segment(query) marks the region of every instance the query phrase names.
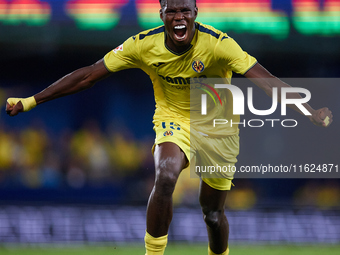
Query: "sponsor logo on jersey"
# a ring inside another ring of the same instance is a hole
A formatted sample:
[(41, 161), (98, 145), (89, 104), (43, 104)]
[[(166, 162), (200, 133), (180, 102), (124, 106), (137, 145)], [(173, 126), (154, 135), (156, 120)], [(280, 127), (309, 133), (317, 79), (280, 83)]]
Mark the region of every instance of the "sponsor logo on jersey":
[(202, 61), (198, 60), (194, 60), (192, 64), (192, 67), (195, 72), (200, 73), (204, 71), (205, 67)]
[(164, 136), (173, 136), (173, 131), (165, 131), (163, 135)]
[(121, 45), (114, 49), (113, 51), (116, 55), (118, 51), (123, 51), (123, 44), (121, 44)]
[(165, 76), (158, 74), (159, 76), (160, 77), (167, 82), (173, 85), (189, 85), (191, 80), (191, 78), (194, 83), (200, 83), (204, 81), (204, 80), (208, 78), (204, 75), (202, 75), (198, 77), (175, 77)]

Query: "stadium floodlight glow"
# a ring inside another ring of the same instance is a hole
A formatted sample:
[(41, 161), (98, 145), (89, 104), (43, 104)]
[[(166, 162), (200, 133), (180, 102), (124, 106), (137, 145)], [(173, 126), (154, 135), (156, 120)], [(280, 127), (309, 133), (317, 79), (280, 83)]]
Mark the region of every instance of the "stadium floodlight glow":
[[(340, 0), (326, 0), (322, 1), (316, 0), (293, 0), (292, 4), (294, 11), (292, 17), (292, 21), (294, 26), (300, 33), (310, 35), (310, 34), (325, 35), (333, 35), (340, 34)], [(321, 8), (321, 2), (323, 2), (323, 6)]]
[(50, 4), (46, 3), (45, 1), (35, 0), (23, 0), (19, 1), (13, 1), (8, 3), (5, 1), (0, 1), (0, 20), (5, 24), (14, 25), (18, 25), (22, 23), (32, 26), (40, 26), (44, 25), (50, 21), (51, 15), (51, 8)]
[(73, 18), (76, 22), (77, 26), (81, 29), (86, 29), (107, 30), (111, 29), (117, 25), (120, 19), (120, 11), (121, 7), (128, 3), (128, 0), (75, 0), (67, 2), (65, 8), (67, 14)]
[[(246, 1), (225, 0), (221, 1), (213, 0), (196, 0), (199, 9), (197, 21), (200, 22), (211, 25), (217, 29), (224, 31), (234, 31), (238, 33), (249, 33), (270, 35), (275, 38), (282, 39), (287, 38), (290, 28), (288, 15), (282, 11), (277, 11), (272, 9), (272, 0), (254, 0), (250, 3)], [(158, 1), (148, 0), (136, 0), (136, 4), (138, 12), (138, 23), (145, 29), (149, 29), (163, 24), (159, 16), (159, 11), (160, 7)]]

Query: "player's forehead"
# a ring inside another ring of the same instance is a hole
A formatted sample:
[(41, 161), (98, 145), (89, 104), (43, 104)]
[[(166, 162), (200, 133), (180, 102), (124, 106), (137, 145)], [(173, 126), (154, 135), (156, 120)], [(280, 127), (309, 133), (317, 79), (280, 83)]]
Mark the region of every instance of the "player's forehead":
[(164, 7), (168, 9), (178, 9), (187, 8), (194, 9), (195, 7), (195, 0), (165, 0), (165, 4)]

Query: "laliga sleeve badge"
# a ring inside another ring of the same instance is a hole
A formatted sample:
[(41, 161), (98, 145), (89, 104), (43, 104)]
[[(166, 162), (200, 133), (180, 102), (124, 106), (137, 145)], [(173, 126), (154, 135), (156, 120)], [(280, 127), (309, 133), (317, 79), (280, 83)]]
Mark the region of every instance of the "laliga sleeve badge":
[(116, 55), (118, 51), (123, 51), (123, 44), (121, 44), (121, 45), (114, 49), (113, 51)]

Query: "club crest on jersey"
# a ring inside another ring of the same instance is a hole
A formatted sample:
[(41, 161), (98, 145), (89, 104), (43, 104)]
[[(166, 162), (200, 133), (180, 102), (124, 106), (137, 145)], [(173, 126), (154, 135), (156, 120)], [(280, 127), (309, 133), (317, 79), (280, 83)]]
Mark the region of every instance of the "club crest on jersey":
[(173, 131), (165, 131), (163, 135), (164, 136), (173, 136)]
[(205, 67), (202, 61), (198, 60), (194, 60), (192, 64), (192, 67), (195, 72), (199, 73), (203, 72)]
[(123, 44), (121, 44), (121, 45), (114, 49), (113, 51), (116, 55), (118, 51), (123, 51)]

